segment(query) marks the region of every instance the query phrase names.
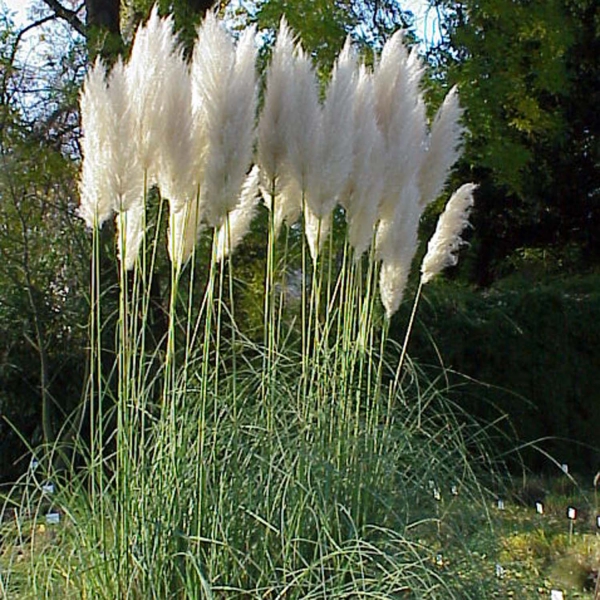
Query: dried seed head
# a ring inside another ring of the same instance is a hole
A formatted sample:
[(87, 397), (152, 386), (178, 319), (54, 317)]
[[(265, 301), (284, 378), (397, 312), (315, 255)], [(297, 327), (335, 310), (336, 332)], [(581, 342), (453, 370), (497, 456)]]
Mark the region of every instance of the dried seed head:
[(442, 192), (446, 183), (450, 170), (461, 155), (461, 140), (465, 130), (461, 124), (462, 111), (460, 107), (457, 89), (453, 87), (448, 93), (435, 118), (426, 143), (426, 151), (419, 175), (419, 184), (421, 192), (421, 202), (425, 205), (435, 200)]
[(425, 284), (447, 267), (456, 265), (458, 261), (457, 251), (464, 243), (461, 237), (463, 231), (469, 224), (468, 217), (474, 202), (473, 194), (477, 186), (471, 182), (463, 185), (453, 194), (439, 218), (436, 229), (428, 244), (428, 250), (421, 265), (421, 282)]

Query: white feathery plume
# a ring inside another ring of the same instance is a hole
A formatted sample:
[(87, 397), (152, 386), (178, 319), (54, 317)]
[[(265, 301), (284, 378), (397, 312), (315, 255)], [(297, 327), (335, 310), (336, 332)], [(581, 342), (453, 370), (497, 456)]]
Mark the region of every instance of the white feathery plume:
[(346, 211), (346, 218), (348, 225), (348, 241), (354, 249), (354, 256), (357, 260), (371, 244), (378, 216), (379, 206), (384, 184), (385, 151), (383, 137), (377, 126), (375, 114), (373, 78), (371, 73), (361, 64), (358, 74), (354, 103), (353, 156), (350, 176), (340, 200)]
[(173, 264), (180, 268), (191, 256), (198, 238), (204, 227), (202, 224), (202, 216), (199, 198), (194, 196), (179, 212), (171, 211), (170, 215), (168, 235), (168, 249), (170, 258)]
[(425, 105), (419, 89), (423, 68), (416, 52), (409, 53), (403, 42), (402, 32), (396, 32), (384, 47), (380, 63), (376, 67), (374, 78), (375, 92), (375, 105), (378, 124), (385, 140), (386, 171), (384, 176), (385, 186), (382, 202), (382, 215), (390, 219), (396, 208), (396, 204), (403, 195), (403, 189), (415, 185), (411, 180), (418, 176), (423, 155), (426, 133), (426, 114)]
[(117, 218), (117, 225), (119, 256), (123, 256), (123, 265), (126, 270), (130, 270), (134, 267), (139, 251), (143, 237), (144, 232), (143, 228), (144, 206), (140, 203), (120, 213)]
[(264, 104), (258, 127), (258, 145), (257, 149), (258, 161), (265, 185), (271, 187), (280, 175), (287, 156), (287, 128), (293, 116), (292, 107), (292, 102), (294, 86), (293, 69), (294, 63), (294, 39), (285, 19), (282, 17), (270, 64), (267, 70)]
[(254, 166), (244, 182), (237, 207), (228, 214), (226, 221), (219, 229), (216, 242), (216, 260), (219, 262), (232, 253), (248, 232), (253, 218), (254, 218), (258, 202), (259, 168)]
[(357, 59), (352, 47), (349, 36), (334, 66), (321, 111), (320, 123), (313, 150), (315, 158), (315, 168), (308, 171), (307, 202), (312, 212), (316, 217), (325, 218), (332, 212), (347, 182), (352, 165), (353, 155), (354, 112), (353, 106), (357, 80)]
[(173, 50), (175, 43), (172, 17), (160, 18), (155, 5), (147, 22), (139, 27), (135, 36), (129, 61), (126, 68), (128, 90), (134, 123), (134, 140), (142, 169), (148, 174), (150, 183), (154, 183), (158, 147), (162, 144), (166, 130), (167, 124), (162, 117), (166, 95), (172, 92), (163, 85), (168, 62), (164, 60)]
[[(257, 152), (261, 180), (260, 187), (263, 200), (269, 210), (275, 210), (274, 219), (275, 233), (277, 236), (283, 223), (293, 223), (300, 217), (302, 192), (297, 182), (290, 174), (288, 160), (288, 145), (290, 140), (289, 127), (294, 117), (293, 106), (295, 89), (294, 70), (295, 59), (294, 52), (294, 37), (287, 24), (286, 20), (282, 17), (272, 56), (267, 72), (264, 105), (259, 121), (257, 135), (258, 139)], [(275, 202), (272, 201), (273, 190), (275, 194)]]
[(131, 141), (134, 136), (134, 123), (132, 117), (131, 103), (126, 80), (126, 69), (120, 60), (113, 66), (108, 79), (108, 105), (111, 112), (110, 121), (107, 125), (107, 130), (110, 130), (112, 143), (108, 154), (111, 183), (111, 191), (116, 211), (126, 211), (143, 202), (144, 187), (143, 170), (139, 162), (137, 153), (131, 150)]
[[(289, 225), (296, 222), (300, 216), (302, 211), (302, 192), (296, 180), (288, 176), (282, 176), (278, 178), (279, 184), (275, 190), (276, 195), (274, 221), (274, 231), (276, 238), (278, 235), (285, 221)], [(271, 191), (272, 187), (261, 171), (259, 174), (260, 181), (259, 188), (265, 206), (271, 211), (273, 210), (272, 194)]]
[(399, 30), (385, 43), (382, 53), (375, 67), (375, 77), (374, 81), (377, 119), (383, 133), (387, 131), (394, 117), (394, 113), (397, 102), (402, 99), (402, 95), (398, 96), (398, 90), (405, 90), (407, 86), (408, 74), (408, 51), (403, 42), (403, 33)]
[(143, 201), (144, 187), (143, 170), (138, 160), (138, 154), (131, 151), (129, 144), (134, 135), (135, 124), (132, 119), (131, 104), (126, 78), (126, 69), (120, 60), (113, 66), (108, 83), (108, 97), (111, 114), (111, 123), (110, 123), (112, 142), (109, 155), (111, 182), (111, 189), (116, 209), (120, 214), (117, 220), (117, 228), (119, 249), (124, 262), (123, 267), (130, 271), (134, 266), (144, 234), (143, 227), (144, 205)]
[(196, 112), (202, 115), (206, 129), (207, 145), (201, 181), (203, 210), (209, 223), (214, 226), (220, 226), (228, 213), (235, 208), (246, 173), (251, 161), (254, 138), (254, 122), (257, 101), (255, 28), (248, 29), (241, 38), (236, 49), (230, 36), (218, 22), (215, 15), (209, 12), (200, 28), (192, 64), (193, 98)]
[(310, 58), (299, 44), (296, 48), (292, 72), (293, 89), (290, 119), (287, 125), (286, 130), (288, 137), (288, 162), (290, 169), (290, 174), (296, 181), (302, 193), (306, 195), (309, 178), (315, 170), (320, 168), (316, 160), (317, 153), (315, 150), (321, 124), (321, 108), (319, 102), (319, 90), (316, 75)]
[(304, 210), (304, 223), (305, 233), (309, 249), (313, 263), (317, 260), (320, 251), (329, 232), (331, 224), (331, 213), (321, 217), (314, 214), (307, 203)]
[(446, 96), (434, 120), (426, 145), (426, 151), (419, 175), (419, 184), (421, 192), (421, 203), (425, 205), (437, 198), (442, 192), (450, 170), (461, 154), (461, 139), (465, 130), (461, 124), (462, 110), (459, 103), (457, 88), (453, 87)]
[(87, 74), (80, 97), (80, 110), (83, 135), (80, 141), (83, 157), (79, 186), (80, 196), (80, 206), (78, 212), (90, 228), (101, 227), (103, 223), (111, 217), (114, 211), (114, 205), (110, 187), (110, 172), (107, 158), (111, 143), (110, 132), (106, 125), (110, 123), (110, 111), (106, 79), (106, 71), (102, 62), (98, 59)]
[(214, 111), (221, 105), (225, 105), (227, 93), (226, 81), (231, 75), (232, 66), (235, 59), (235, 50), (233, 41), (219, 24), (214, 13), (208, 12), (198, 31), (198, 38), (195, 45), (191, 63), (191, 85), (193, 128), (192, 133), (195, 158), (194, 167), (194, 181), (196, 185), (202, 187), (205, 165), (208, 155), (209, 136), (208, 131), (209, 122)]
[(439, 218), (437, 224), (436, 229), (428, 244), (428, 249), (421, 266), (421, 282), (425, 284), (447, 267), (456, 265), (458, 261), (457, 252), (465, 242), (461, 238), (462, 231), (469, 225), (468, 217), (474, 202), (474, 192), (477, 186), (471, 182), (463, 185), (453, 194)]
[(181, 50), (173, 47), (168, 55), (164, 56), (165, 66), (165, 74), (161, 83), (164, 87), (164, 97), (163, 112), (160, 117), (165, 123), (163, 140), (158, 149), (158, 155), (156, 179), (163, 196), (169, 199), (170, 211), (179, 212), (195, 193), (193, 178), (193, 167), (194, 161), (192, 141), (191, 84), (189, 70), (184, 60)]
[(391, 218), (385, 217), (379, 223), (376, 242), (378, 258), (382, 260), (380, 275), (380, 295), (388, 319), (396, 312), (402, 299), (412, 264), (418, 245), (418, 229), (421, 212), (418, 203), (418, 190), (416, 185), (411, 185), (405, 191), (405, 200), (397, 205), (396, 212)]
[(387, 160), (379, 222), (376, 238), (376, 253), (382, 264), (380, 275), (380, 294), (388, 319), (394, 314), (400, 304), (417, 247), (419, 222), (422, 211), (420, 203), (418, 176), (423, 158), (427, 130), (425, 105), (420, 90), (420, 83), (423, 71), (422, 64), (416, 52), (409, 53), (403, 43), (402, 32), (397, 32), (385, 45), (380, 62), (375, 69), (375, 102), (378, 125), (384, 137)]
[(317, 217), (312, 210), (308, 209), (309, 186), (315, 182), (315, 172), (320, 169), (318, 147), (322, 116), (317, 78), (310, 58), (298, 43), (295, 52), (292, 73), (293, 88), (291, 118), (287, 125), (288, 147), (289, 182), (284, 185), (283, 201), (287, 220), (291, 220), (289, 215), (300, 215), (304, 204), (305, 233), (314, 260), (318, 254), (318, 250), (324, 238), (315, 232), (328, 228), (326, 221), (319, 226)]
[(407, 283), (410, 270), (410, 264), (406, 264), (406, 261), (398, 260), (391, 260), (389, 261), (384, 261), (381, 266), (379, 276), (380, 298), (385, 310), (385, 314), (388, 321), (393, 316), (398, 309), (401, 303)]

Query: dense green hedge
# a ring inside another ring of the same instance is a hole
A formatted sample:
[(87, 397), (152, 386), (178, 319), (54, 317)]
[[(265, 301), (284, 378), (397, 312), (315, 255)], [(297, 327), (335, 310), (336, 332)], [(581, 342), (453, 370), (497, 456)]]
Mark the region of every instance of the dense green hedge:
[[(434, 282), (425, 288), (409, 350), (412, 358), (438, 374), (441, 359), (445, 368), (457, 372), (449, 377), (455, 398), (462, 406), (489, 421), (505, 413), (509, 419), (502, 425), (504, 432), (515, 432), (522, 443), (544, 439), (538, 445), (562, 463), (568, 463), (572, 468), (587, 471), (600, 469), (600, 387), (597, 380), (600, 373), (600, 275), (589, 275), (585, 277), (549, 278), (542, 281), (529, 280), (523, 276), (508, 278), (483, 291), (443, 281)], [(394, 323), (394, 335), (400, 340), (407, 322), (410, 307), (408, 302)], [(550, 462), (537, 452), (527, 450), (523, 455), (528, 465), (537, 468)], [(507, 450), (519, 444), (513, 440), (504, 442)]]
[[(574, 469), (588, 471), (600, 469), (600, 387), (596, 381), (600, 370), (600, 275), (533, 281), (521, 277), (506, 278), (487, 290), (479, 290), (439, 279), (425, 287), (409, 348), (410, 357), (437, 377), (445, 367), (453, 398), (463, 407), (488, 422), (506, 415), (499, 432), (500, 443), (505, 450), (512, 450), (520, 444), (543, 439), (538, 445), (562, 463), (566, 462)], [(0, 357), (0, 413), (22, 431), (26, 439), (35, 444), (41, 440), (37, 355), (23, 342), (20, 353), (13, 351)], [(60, 348), (54, 348), (52, 354), (52, 392), (63, 406), (73, 406), (80, 397), (85, 368), (85, 356), (71, 348), (61, 355)], [(13, 477), (25, 467), (27, 450), (5, 420), (0, 419), (0, 480)], [(407, 292), (406, 301), (392, 323), (391, 335), (402, 341), (411, 306), (411, 294)], [(522, 454), (528, 465), (537, 469), (551, 463), (537, 451), (527, 450)], [(502, 431), (513, 437), (501, 440)], [(445, 376), (440, 378), (440, 385), (445, 385)]]

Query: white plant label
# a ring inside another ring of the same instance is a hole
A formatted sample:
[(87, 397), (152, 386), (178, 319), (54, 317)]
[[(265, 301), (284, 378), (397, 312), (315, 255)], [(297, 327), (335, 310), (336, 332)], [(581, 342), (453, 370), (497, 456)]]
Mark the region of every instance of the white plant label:
[(60, 514), (55, 512), (51, 513), (46, 514), (46, 523), (50, 525), (51, 524), (58, 524), (60, 521)]

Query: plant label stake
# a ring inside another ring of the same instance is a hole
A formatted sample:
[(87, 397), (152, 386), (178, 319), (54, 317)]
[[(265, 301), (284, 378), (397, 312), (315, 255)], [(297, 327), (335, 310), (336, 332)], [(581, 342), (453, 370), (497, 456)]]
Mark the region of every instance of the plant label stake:
[(500, 510), (504, 510), (505, 508), (505, 504), (503, 499), (498, 499), (497, 502), (497, 508)]
[(551, 590), (551, 600), (564, 600), (564, 596), (562, 591), (558, 590)]
[(46, 523), (50, 525), (51, 524), (58, 524), (60, 521), (60, 514), (56, 512), (51, 512), (53, 513), (47, 513), (46, 516)]
[(541, 515), (545, 514), (544, 513), (544, 506), (542, 502), (541, 501), (537, 501), (535, 504), (536, 512)]
[(574, 527), (574, 523), (577, 517), (577, 512), (576, 508), (572, 507), (568, 507), (567, 510), (567, 517), (569, 520), (569, 544), (573, 543), (572, 542), (573, 531)]

